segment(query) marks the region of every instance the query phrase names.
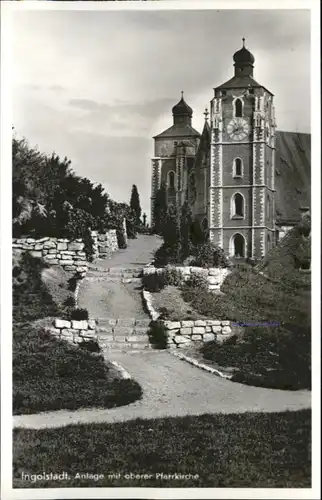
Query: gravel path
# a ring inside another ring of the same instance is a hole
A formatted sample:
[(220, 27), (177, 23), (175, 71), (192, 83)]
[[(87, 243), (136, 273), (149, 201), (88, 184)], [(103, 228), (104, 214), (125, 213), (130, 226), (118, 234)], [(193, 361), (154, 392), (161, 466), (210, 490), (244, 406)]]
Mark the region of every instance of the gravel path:
[(285, 391), (253, 387), (240, 384), (229, 381), (203, 371), (175, 357), (171, 353), (163, 351), (154, 351), (144, 353), (112, 353), (111, 359), (121, 364), (142, 387), (144, 392), (142, 400), (136, 402), (130, 405), (113, 409), (87, 409), (75, 411), (60, 411), (14, 417), (14, 426), (34, 428), (57, 427), (69, 424), (103, 422), (109, 423), (140, 418), (150, 419), (171, 416), (198, 415), (206, 413), (240, 413), (248, 411), (257, 412), (279, 412), (287, 410), (297, 410), (311, 407), (311, 391)]
[(78, 301), (79, 307), (88, 309), (89, 317), (93, 319), (98, 318), (128, 318), (143, 319), (148, 317), (143, 308), (140, 287), (137, 283), (125, 283), (109, 281), (88, 281), (85, 279), (81, 285), (79, 291)]
[(162, 245), (162, 240), (159, 236), (153, 235), (138, 235), (137, 239), (133, 239), (128, 240), (128, 247), (125, 249), (120, 249), (113, 254), (110, 259), (101, 259), (97, 260), (101, 268), (121, 267), (131, 268), (142, 267), (149, 263), (153, 260), (153, 252)]
[[(79, 307), (88, 309), (90, 318), (128, 318), (143, 319), (148, 317), (143, 308), (141, 294), (140, 283), (122, 283), (121, 280), (112, 281), (107, 279), (102, 279), (102, 274), (91, 270), (89, 274), (91, 279), (84, 279), (79, 289), (78, 302)], [(111, 268), (115, 270), (124, 268), (129, 269), (142, 267), (150, 262), (153, 258), (153, 251), (161, 245), (161, 239), (157, 236), (151, 235), (139, 235), (136, 240), (128, 240), (128, 248), (116, 251), (110, 259), (98, 259), (94, 264), (102, 269)]]

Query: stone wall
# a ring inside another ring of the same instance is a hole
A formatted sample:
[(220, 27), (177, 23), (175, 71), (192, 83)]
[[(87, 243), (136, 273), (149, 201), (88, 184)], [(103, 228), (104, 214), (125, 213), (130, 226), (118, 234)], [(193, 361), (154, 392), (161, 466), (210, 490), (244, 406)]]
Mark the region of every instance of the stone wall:
[(77, 321), (75, 320), (69, 321), (56, 318), (53, 323), (53, 327), (48, 329), (49, 333), (60, 339), (68, 341), (75, 344), (84, 342), (92, 340), (93, 341), (97, 341), (98, 339), (96, 332), (96, 320), (87, 320)]
[[(13, 239), (13, 253), (16, 253), (28, 251), (33, 257), (42, 258), (50, 265), (61, 265), (67, 271), (74, 271), (83, 274), (87, 272), (88, 268), (88, 264), (84, 250), (84, 243), (82, 239), (71, 240), (62, 238), (45, 237), (38, 239), (28, 237), (20, 239)], [(100, 235), (96, 230), (91, 232), (94, 242), (93, 246), (94, 252), (94, 258), (109, 258), (118, 248), (118, 244), (116, 230), (114, 229)]]
[(28, 252), (34, 257), (39, 258), (43, 258), (45, 262), (51, 265), (60, 265), (67, 271), (75, 271), (81, 273), (87, 272), (88, 264), (84, 250), (84, 244), (82, 239), (71, 240), (60, 238), (43, 237), (39, 239), (30, 238), (14, 239), (12, 245), (13, 253)]
[(230, 337), (236, 334), (240, 336), (240, 328), (231, 325), (230, 320), (213, 320), (209, 319), (189, 320), (176, 321), (160, 320), (159, 319), (160, 315), (153, 307), (153, 293), (143, 290), (142, 295), (143, 301), (148, 312), (152, 320), (154, 321), (158, 320), (165, 326), (168, 336), (168, 348), (181, 348), (190, 344), (193, 342), (208, 342), (214, 340), (219, 343), (222, 343)]
[(100, 234), (96, 231), (92, 231), (92, 237), (94, 241), (93, 247), (94, 249), (94, 258), (109, 258), (118, 248), (118, 244), (116, 230), (112, 229)]
[[(172, 266), (168, 266), (168, 269), (174, 269), (177, 271), (182, 273), (184, 280), (188, 280), (192, 276), (198, 274), (203, 276), (207, 279), (208, 283), (209, 290), (220, 290), (220, 288), (225, 279), (231, 271), (226, 268), (204, 268), (189, 266), (182, 267)], [(146, 266), (143, 270), (143, 274), (148, 274), (163, 273), (165, 268), (156, 268), (152, 266)]]
[(219, 343), (222, 343), (234, 334), (230, 321), (210, 320), (197, 320), (175, 321), (163, 321), (165, 327), (166, 327), (168, 335), (168, 346), (171, 348), (181, 348), (190, 344), (195, 341), (202, 342), (207, 342), (215, 340)]

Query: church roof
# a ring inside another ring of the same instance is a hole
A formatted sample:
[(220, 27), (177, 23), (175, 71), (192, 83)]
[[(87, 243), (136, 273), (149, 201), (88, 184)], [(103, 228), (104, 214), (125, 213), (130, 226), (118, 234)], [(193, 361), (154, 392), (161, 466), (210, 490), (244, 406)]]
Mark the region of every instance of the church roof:
[(200, 133), (194, 129), (194, 128), (187, 124), (175, 124), (161, 133), (156, 136), (154, 136), (154, 140), (156, 138), (169, 138), (190, 137), (200, 137)]
[[(233, 55), (233, 59), (236, 64), (240, 64), (244, 65), (245, 64), (249, 64), (253, 65), (255, 61), (255, 59), (252, 53), (244, 46)], [(243, 41), (244, 43), (244, 38)]]
[(276, 196), (276, 215), (277, 223), (293, 223), (299, 220), (301, 215), (300, 208), (306, 206), (310, 206), (311, 166), (311, 134), (277, 131), (276, 144), (275, 178)]
[(193, 113), (193, 112), (192, 108), (188, 105), (182, 96), (180, 101), (172, 108), (172, 111), (173, 115), (187, 115), (191, 117)]
[(249, 75), (244, 75), (246, 76), (234, 76), (229, 80), (221, 85), (215, 88), (215, 90), (224, 89), (235, 88), (239, 88), (256, 87), (263, 87), (264, 89), (264, 86), (260, 84)]

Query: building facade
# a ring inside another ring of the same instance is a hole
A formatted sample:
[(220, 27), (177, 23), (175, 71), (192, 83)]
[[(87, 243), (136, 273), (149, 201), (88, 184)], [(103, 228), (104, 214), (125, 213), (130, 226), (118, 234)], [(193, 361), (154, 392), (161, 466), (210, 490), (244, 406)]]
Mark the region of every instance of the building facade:
[[(300, 207), (309, 205), (307, 184), (309, 180), (309, 175), (298, 180), (298, 190), (302, 193), (305, 183), (304, 198), (296, 197), (300, 205), (293, 211), (292, 224), (287, 214), (281, 214), (276, 206), (276, 175), (281, 167), (281, 155), (276, 154), (276, 145), (279, 134), (276, 129), (274, 98), (273, 93), (253, 78), (255, 58), (246, 47), (243, 38), (243, 47), (234, 54), (234, 77), (214, 89), (214, 96), (210, 103), (210, 116), (206, 109), (203, 132), (199, 134), (192, 126), (192, 110), (183, 97), (173, 109), (173, 126), (155, 137), (155, 155), (152, 161), (152, 180), (151, 215), (153, 210), (156, 193), (163, 181), (167, 185), (167, 204), (175, 203), (180, 207), (185, 200), (189, 202), (194, 218), (208, 235), (210, 240), (224, 249), (231, 257), (260, 259), (276, 244), (280, 219), (283, 226), (292, 227), (300, 217)], [(292, 146), (297, 150), (302, 148), (296, 141), (304, 143), (304, 171), (306, 175), (311, 158), (307, 151), (307, 139), (296, 137), (302, 134), (284, 133), (289, 141), (292, 134)], [(294, 157), (293, 153), (288, 175), (282, 175), (284, 182), (294, 168)], [(284, 189), (279, 182), (278, 190)]]

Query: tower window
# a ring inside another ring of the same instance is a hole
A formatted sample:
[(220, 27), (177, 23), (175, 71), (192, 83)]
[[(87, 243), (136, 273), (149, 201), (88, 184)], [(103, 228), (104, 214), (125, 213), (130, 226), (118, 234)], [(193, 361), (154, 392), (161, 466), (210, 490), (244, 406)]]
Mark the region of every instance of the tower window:
[(237, 218), (244, 218), (245, 207), (244, 198), (240, 193), (236, 193), (232, 198), (231, 210), (232, 218), (236, 217)]
[(234, 159), (233, 168), (233, 177), (242, 177), (242, 161), (240, 158), (236, 158)]
[(267, 194), (266, 207), (266, 214), (268, 221), (270, 218), (270, 210), (271, 212), (270, 205), (270, 199), (268, 195)]
[(175, 187), (175, 173), (172, 171), (171, 170), (168, 174), (168, 186), (170, 189), (174, 189)]
[(241, 99), (237, 98), (235, 102), (235, 117), (242, 117), (243, 106), (242, 103)]

